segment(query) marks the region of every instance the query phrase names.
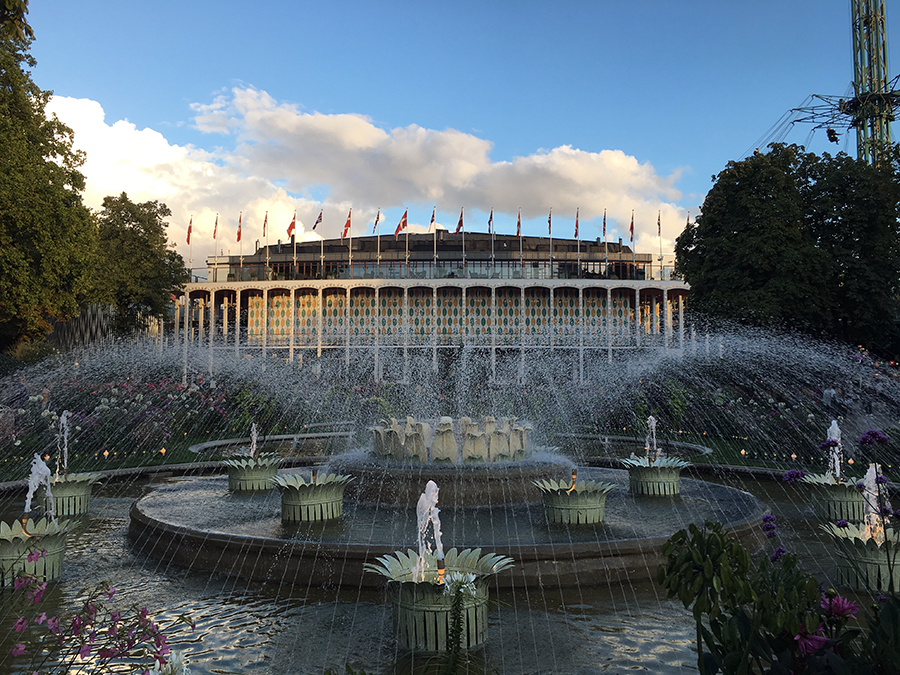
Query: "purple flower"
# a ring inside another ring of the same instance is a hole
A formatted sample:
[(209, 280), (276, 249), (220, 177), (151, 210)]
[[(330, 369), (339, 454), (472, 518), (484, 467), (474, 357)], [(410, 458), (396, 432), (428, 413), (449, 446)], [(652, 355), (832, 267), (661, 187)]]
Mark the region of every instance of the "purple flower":
[(847, 528), (849, 525), (848, 521), (844, 519), (840, 519), (836, 522), (836, 526), (839, 528)]
[(45, 556), (47, 550), (43, 549), (35, 550), (29, 552), (27, 556), (27, 562), (35, 562), (39, 559)]
[(880, 431), (875, 429), (870, 429), (861, 436), (859, 440), (860, 445), (870, 448), (876, 444), (887, 444), (889, 441), (888, 437)]
[(31, 577), (17, 577), (14, 581), (14, 589), (18, 590), (24, 588), (31, 581)]
[(46, 619), (46, 613), (42, 612), (42, 613), (36, 616), (35, 619), (35, 623), (39, 625), (43, 623)]
[(35, 586), (32, 590), (28, 592), (28, 596), (33, 599), (33, 604), (38, 604), (42, 599), (47, 587), (47, 583), (45, 582), (35, 583)]
[(825, 451), (829, 450), (831, 448), (839, 446), (838, 440), (829, 438), (824, 441), (818, 445), (818, 449)]
[(862, 481), (860, 481), (856, 483), (856, 488), (863, 490), (865, 487), (865, 483)]
[(787, 552), (787, 551), (784, 547), (778, 546), (769, 557), (770, 562), (774, 563), (779, 561)]
[(91, 643), (87, 643), (82, 646), (78, 652), (78, 656), (82, 659), (88, 659), (90, 655), (91, 647)]
[(859, 611), (858, 605), (854, 602), (838, 595), (830, 599), (827, 595), (823, 595), (820, 606), (826, 613), (828, 617), (847, 618), (855, 617)]
[(50, 617), (47, 621), (47, 627), (52, 633), (57, 634), (60, 632), (60, 625), (59, 618), (54, 616), (55, 617)]
[(28, 622), (24, 616), (17, 619), (14, 624), (14, 628), (15, 632), (21, 632), (27, 628)]
[(18, 656), (24, 653), (25, 649), (25, 645), (22, 643), (16, 643), (13, 647), (11, 651), (12, 656)]
[(823, 647), (828, 642), (827, 638), (821, 635), (809, 634), (804, 631), (794, 637), (800, 653), (806, 655), (811, 655)]
[(886, 484), (888, 483), (888, 479), (884, 476), (882, 475), (878, 475), (875, 480), (876, 484)]
[(885, 517), (889, 517), (893, 514), (893, 510), (889, 507), (885, 506), (880, 508), (879, 512), (881, 516)]
[(806, 476), (806, 474), (804, 471), (797, 469), (791, 469), (785, 473), (782, 479), (785, 483), (792, 484), (798, 482)]
[(108, 587), (106, 594), (107, 598), (108, 599), (112, 599), (116, 592), (116, 590), (113, 586)]

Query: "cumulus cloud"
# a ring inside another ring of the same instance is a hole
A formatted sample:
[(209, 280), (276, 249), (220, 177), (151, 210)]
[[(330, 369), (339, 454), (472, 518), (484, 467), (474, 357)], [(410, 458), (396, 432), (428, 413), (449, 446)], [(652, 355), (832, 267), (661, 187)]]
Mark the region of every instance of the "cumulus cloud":
[[(194, 267), (201, 267), (206, 255), (212, 255), (212, 229), (219, 213), (218, 252), (237, 254), (236, 231), (238, 214), (243, 212), (244, 253), (260, 238), (263, 218), (269, 212), (269, 242), (287, 238), (286, 229), (296, 210), (299, 239), (338, 236), (352, 205), (355, 236), (369, 233), (377, 209), (419, 208), (427, 220), (432, 204), (449, 219), (464, 205), (467, 213), (495, 211), (495, 223), (513, 221), (520, 206), (524, 219), (543, 218), (553, 207), (555, 236), (571, 237), (576, 208), (580, 209), (582, 239), (600, 238), (603, 212), (607, 210), (609, 238), (629, 241), (629, 224), (633, 210), (638, 251), (658, 251), (657, 214), (662, 218), (662, 247), (668, 252), (684, 224), (686, 212), (675, 204), (682, 196), (676, 187), (680, 172), (660, 176), (650, 163), (642, 162), (620, 150), (585, 151), (567, 145), (504, 161), (491, 160), (491, 142), (454, 129), (436, 130), (413, 125), (386, 130), (364, 115), (308, 113), (251, 87), (238, 87), (192, 106), (195, 128), (220, 145), (213, 150), (171, 144), (161, 132), (139, 128), (124, 119), (107, 124), (101, 105), (89, 100), (54, 97), (48, 109), (75, 130), (75, 145), (86, 152), (87, 205), (98, 208), (104, 196), (125, 191), (135, 201), (154, 199), (166, 202), (173, 211), (169, 237), (187, 259), (190, 253), (185, 243), (188, 218), (194, 216)], [(393, 215), (383, 221), (382, 234), (396, 228)], [(410, 231), (425, 231), (428, 223), (414, 223), (411, 213)], [(324, 222), (313, 233), (312, 226), (321, 208)]]

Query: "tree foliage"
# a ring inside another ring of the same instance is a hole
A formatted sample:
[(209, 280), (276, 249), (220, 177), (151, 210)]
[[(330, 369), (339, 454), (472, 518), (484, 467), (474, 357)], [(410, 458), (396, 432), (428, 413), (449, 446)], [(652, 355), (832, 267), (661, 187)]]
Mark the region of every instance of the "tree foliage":
[(0, 38), (16, 39), (21, 40), (33, 38), (33, 32), (25, 17), (28, 12), (28, 0), (0, 0)]
[(72, 149), (73, 132), (54, 117), (48, 120), (44, 110), (52, 93), (39, 90), (27, 71), (36, 63), (27, 53), (28, 41), (0, 38), (0, 203), (0, 352), (26, 341), (43, 338), (50, 328), (49, 320), (73, 315), (84, 296), (93, 248), (95, 231), (93, 216), (81, 203), (84, 179), (77, 169), (83, 163), (83, 156)]
[(164, 219), (172, 214), (167, 206), (157, 201), (134, 204), (124, 192), (118, 197), (105, 197), (99, 216), (97, 263), (94, 288), (94, 299), (117, 307), (117, 329), (124, 332), (145, 325), (151, 317), (162, 318), (171, 302), (171, 294), (190, 279), (181, 256), (168, 246), (166, 232), (168, 224)]
[(676, 268), (691, 286), (690, 307), (710, 315), (758, 325), (782, 324), (878, 348), (890, 335), (897, 314), (900, 277), (900, 241), (897, 224), (900, 189), (895, 163), (875, 167), (841, 154), (835, 156), (805, 153), (800, 146), (773, 144), (768, 153), (757, 153), (742, 161), (732, 162), (718, 175), (695, 222), (687, 226), (676, 242)]

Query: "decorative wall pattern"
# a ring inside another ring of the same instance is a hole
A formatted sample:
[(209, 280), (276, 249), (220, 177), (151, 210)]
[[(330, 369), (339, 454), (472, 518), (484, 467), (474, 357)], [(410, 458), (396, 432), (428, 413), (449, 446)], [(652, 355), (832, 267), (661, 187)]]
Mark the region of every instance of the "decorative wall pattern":
[[(560, 287), (551, 292), (546, 288), (496, 287), (492, 295), (491, 288), (474, 286), (465, 288), (448, 287), (413, 287), (408, 289), (405, 308), (403, 287), (353, 288), (348, 299), (346, 289), (328, 288), (321, 292), (321, 313), (319, 291), (299, 288), (295, 294), (293, 318), (295, 330), (293, 344), (297, 347), (339, 347), (346, 346), (348, 325), (351, 345), (419, 346), (468, 344), (506, 346), (570, 345), (603, 346), (626, 346), (634, 344), (633, 290), (613, 289), (608, 307), (606, 289), (585, 287), (582, 292), (583, 312), (577, 288)], [(265, 322), (265, 344), (275, 347), (290, 345), (291, 321), (290, 292), (269, 290), (264, 317), (262, 292), (243, 292), (242, 302), (246, 307), (247, 336), (252, 345), (262, 343)], [(660, 292), (655, 303), (649, 293), (641, 297), (641, 333), (655, 333), (665, 328), (662, 297)], [(669, 308), (673, 323), (677, 316), (677, 301), (669, 298)]]

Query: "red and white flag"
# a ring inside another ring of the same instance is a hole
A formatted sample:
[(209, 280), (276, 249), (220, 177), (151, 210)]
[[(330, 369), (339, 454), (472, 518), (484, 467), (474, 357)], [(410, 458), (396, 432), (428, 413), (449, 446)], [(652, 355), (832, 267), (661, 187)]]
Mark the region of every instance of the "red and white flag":
[(661, 214), (662, 213), (658, 212), (658, 236), (661, 237)]
[(634, 211), (632, 214), (630, 228), (630, 240), (633, 244), (634, 238)]
[(380, 219), (380, 207), (377, 212), (373, 227), (373, 233), (376, 233)]
[(352, 207), (348, 213), (348, 217), (343, 230), (341, 237), (342, 240), (349, 235), (351, 226), (351, 221)]
[(433, 209), (433, 211), (430, 222), (429, 226), (429, 230), (432, 230), (432, 228), (436, 227), (436, 205)]
[(239, 225), (237, 231), (237, 239), (236, 237), (237, 242), (240, 242), (241, 240), (242, 217), (242, 212), (240, 215), (239, 213)]
[(405, 229), (407, 228), (408, 222), (407, 218), (408, 208), (404, 213), (396, 229), (395, 234), (395, 238)]
[(461, 212), (457, 227), (455, 231), (455, 235), (456, 234), (460, 233), (463, 229), (464, 225), (464, 206), (461, 210)]
[(266, 237), (267, 223), (267, 211), (265, 214), (263, 228), (263, 237)]
[(491, 210), (488, 222), (488, 234), (491, 234), (493, 217), (493, 209), (491, 209)]
[(604, 209), (603, 222), (603, 234), (604, 240), (606, 239), (607, 229), (606, 213), (606, 209)]
[(320, 210), (320, 213), (315, 222), (312, 228), (313, 232), (315, 230), (317, 225), (321, 223), (323, 219), (323, 210)]
[(519, 237), (521, 236), (521, 208), (519, 208), (518, 212), (516, 236)]
[(214, 241), (217, 237), (217, 233), (218, 217), (218, 213), (216, 216), (214, 227), (214, 233), (213, 235)]
[(296, 211), (291, 222), (287, 229), (287, 233), (289, 237), (293, 236), (294, 232), (295, 232), (296, 222)]
[(552, 208), (548, 216), (548, 235), (552, 236)]
[(191, 237), (192, 229), (192, 215), (191, 217), (188, 228), (187, 233), (187, 237), (186, 242), (189, 246)]
[(579, 235), (579, 210), (577, 207), (576, 212), (575, 230), (574, 237), (577, 239)]

